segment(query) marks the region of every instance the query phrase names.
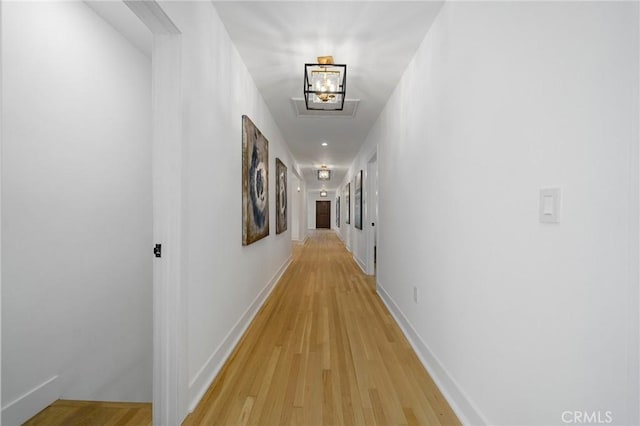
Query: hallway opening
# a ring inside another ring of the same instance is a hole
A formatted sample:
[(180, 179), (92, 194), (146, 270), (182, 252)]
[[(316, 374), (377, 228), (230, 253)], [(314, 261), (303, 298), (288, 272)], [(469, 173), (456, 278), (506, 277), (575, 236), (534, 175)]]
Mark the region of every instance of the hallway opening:
[(316, 213), (315, 217), (316, 229), (331, 229), (331, 201), (316, 201), (316, 207), (315, 211)]
[(378, 247), (378, 171), (377, 149), (367, 162), (367, 169), (365, 185), (366, 187), (366, 200), (365, 202), (367, 219), (365, 223), (367, 247), (367, 253), (366, 266), (368, 275), (376, 275)]
[[(2, 243), (3, 249), (2, 416), (7, 425), (20, 424), (58, 398), (101, 401), (151, 402), (153, 387), (153, 229), (151, 90), (152, 59), (83, 2), (48, 2), (36, 3), (2, 2), (3, 139), (2, 144)], [(137, 19), (122, 2), (113, 6)]]

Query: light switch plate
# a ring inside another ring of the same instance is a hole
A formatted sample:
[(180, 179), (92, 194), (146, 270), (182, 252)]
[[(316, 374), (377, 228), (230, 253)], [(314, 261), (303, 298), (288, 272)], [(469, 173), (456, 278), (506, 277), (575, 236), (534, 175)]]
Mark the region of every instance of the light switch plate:
[(560, 219), (560, 214), (561, 192), (560, 188), (545, 188), (540, 190), (539, 213), (539, 219), (541, 223), (559, 223)]

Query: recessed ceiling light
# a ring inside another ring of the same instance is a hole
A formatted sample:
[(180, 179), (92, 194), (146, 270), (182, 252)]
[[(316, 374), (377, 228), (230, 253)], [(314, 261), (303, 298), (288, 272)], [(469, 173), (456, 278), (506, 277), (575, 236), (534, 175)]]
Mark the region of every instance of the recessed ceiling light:
[(328, 143), (326, 142), (322, 142), (321, 145), (326, 147), (327, 145), (328, 147)]

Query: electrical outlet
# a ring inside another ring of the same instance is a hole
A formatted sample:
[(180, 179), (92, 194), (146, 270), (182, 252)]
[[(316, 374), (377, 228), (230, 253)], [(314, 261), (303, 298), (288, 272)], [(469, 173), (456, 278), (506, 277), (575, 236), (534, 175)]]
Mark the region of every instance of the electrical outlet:
[(413, 289), (413, 295), (414, 303), (418, 303), (418, 290), (416, 286), (414, 286)]

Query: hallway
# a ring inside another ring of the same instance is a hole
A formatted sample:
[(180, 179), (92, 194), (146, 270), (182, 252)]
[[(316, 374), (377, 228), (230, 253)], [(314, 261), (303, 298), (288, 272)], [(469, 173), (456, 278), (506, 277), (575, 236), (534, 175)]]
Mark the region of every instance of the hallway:
[(422, 366), (398, 327), (376, 294), (374, 279), (363, 274), (334, 233), (330, 231), (319, 231), (312, 234), (305, 244), (294, 249), (294, 260), (248, 330), (243, 339), (196, 409), (185, 421), (185, 425), (291, 424), (296, 425), (336, 424), (384, 425), (397, 424), (458, 424), (456, 417)]
[[(288, 424), (434, 424), (560, 426), (602, 419), (614, 426), (640, 425), (640, 1), (611, 2), (481, 1), (166, 1), (0, 1), (0, 263), (0, 425), (54, 424), (255, 425)], [(329, 207), (318, 219), (317, 206)]]

